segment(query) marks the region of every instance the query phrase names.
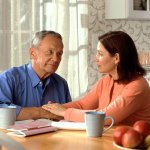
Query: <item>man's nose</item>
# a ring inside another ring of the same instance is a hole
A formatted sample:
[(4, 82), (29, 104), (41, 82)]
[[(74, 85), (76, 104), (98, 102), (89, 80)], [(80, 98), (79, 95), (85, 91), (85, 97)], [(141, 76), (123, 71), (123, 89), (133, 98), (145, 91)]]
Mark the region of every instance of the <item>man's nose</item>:
[(54, 53), (52, 56), (53, 61), (57, 62), (60, 61), (61, 58), (58, 56), (59, 55)]

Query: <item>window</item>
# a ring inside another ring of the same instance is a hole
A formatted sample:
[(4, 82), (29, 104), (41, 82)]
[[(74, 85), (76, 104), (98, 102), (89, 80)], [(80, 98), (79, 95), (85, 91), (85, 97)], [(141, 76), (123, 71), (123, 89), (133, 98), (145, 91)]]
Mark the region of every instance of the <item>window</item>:
[(65, 78), (68, 82), (71, 92), (73, 98), (77, 97), (82, 93), (86, 91), (88, 83), (87, 74), (87, 61), (88, 39), (88, 0), (0, 0), (0, 16), (1, 20), (0, 25), (0, 63), (0, 71), (2, 71), (13, 66), (17, 66), (30, 62), (29, 53), (30, 44), (33, 34), (37, 31), (45, 29), (50, 30), (54, 30), (60, 33), (63, 37), (63, 41), (65, 46), (64, 51), (63, 58), (60, 66), (57, 72)]

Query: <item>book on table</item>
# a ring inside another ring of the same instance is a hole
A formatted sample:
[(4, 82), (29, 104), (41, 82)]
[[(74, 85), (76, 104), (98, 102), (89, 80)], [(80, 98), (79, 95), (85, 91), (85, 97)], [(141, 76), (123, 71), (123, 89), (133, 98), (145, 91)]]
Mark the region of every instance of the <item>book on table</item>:
[(24, 121), (20, 121), (18, 123), (16, 120), (16, 123), (8, 128), (6, 128), (8, 129), (6, 130), (10, 132), (7, 132), (7, 134), (20, 137), (24, 137), (34, 135), (50, 132), (57, 131), (58, 128), (52, 126), (47, 122), (42, 121), (38, 120), (28, 120)]
[(44, 133), (55, 131), (59, 130), (57, 129), (74, 130), (85, 130), (85, 123), (83, 122), (71, 122), (63, 120), (59, 121), (54, 121), (47, 119), (39, 119), (35, 120), (29, 120), (17, 121), (16, 120), (15, 125), (10, 126), (7, 130), (8, 130), (7, 134), (15, 136), (24, 137), (28, 136), (33, 135)]

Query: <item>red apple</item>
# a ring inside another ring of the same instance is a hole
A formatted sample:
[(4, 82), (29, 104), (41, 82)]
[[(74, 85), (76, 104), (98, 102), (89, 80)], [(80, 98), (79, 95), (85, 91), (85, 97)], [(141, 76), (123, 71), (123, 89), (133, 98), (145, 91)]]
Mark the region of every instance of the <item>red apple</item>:
[(123, 125), (125, 126), (120, 126), (115, 129), (113, 136), (113, 138), (116, 144), (121, 145), (122, 145), (122, 138), (123, 134), (127, 132), (131, 127), (127, 126)]
[(124, 134), (122, 137), (122, 146), (128, 148), (134, 148), (141, 144), (142, 140), (143, 142), (143, 138), (142, 134), (141, 134), (132, 128), (133, 129), (130, 129), (125, 133)]
[(143, 120), (138, 120), (140, 121), (136, 121), (133, 126), (134, 129), (142, 134), (144, 138), (148, 135), (150, 134), (150, 122)]

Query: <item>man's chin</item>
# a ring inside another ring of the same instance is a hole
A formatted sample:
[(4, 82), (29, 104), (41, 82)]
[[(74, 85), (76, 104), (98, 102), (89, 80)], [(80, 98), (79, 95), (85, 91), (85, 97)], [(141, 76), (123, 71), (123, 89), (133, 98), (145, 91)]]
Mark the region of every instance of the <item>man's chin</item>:
[(57, 69), (46, 69), (46, 72), (50, 74), (51, 74), (55, 73)]

